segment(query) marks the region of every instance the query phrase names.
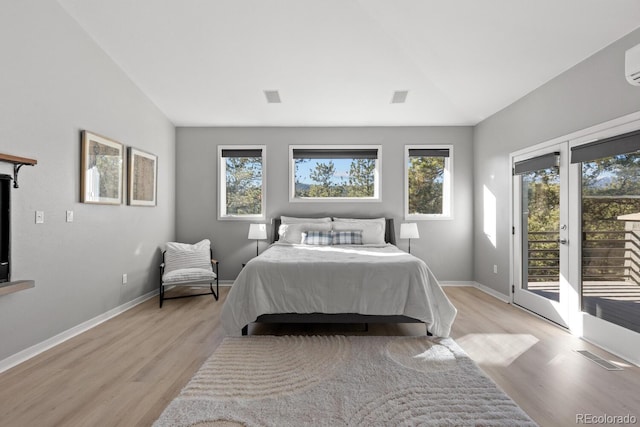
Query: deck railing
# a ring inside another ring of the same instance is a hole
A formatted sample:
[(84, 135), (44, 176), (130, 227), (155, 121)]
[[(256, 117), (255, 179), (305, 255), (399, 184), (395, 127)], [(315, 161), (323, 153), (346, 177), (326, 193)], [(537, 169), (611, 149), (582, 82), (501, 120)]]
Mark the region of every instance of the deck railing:
[[(635, 230), (610, 230), (586, 231), (582, 232), (582, 276), (584, 281), (632, 281), (640, 284), (640, 237)], [(528, 232), (528, 274), (529, 282), (559, 281), (559, 233), (552, 231), (547, 232)], [(584, 228), (589, 229), (588, 224)]]

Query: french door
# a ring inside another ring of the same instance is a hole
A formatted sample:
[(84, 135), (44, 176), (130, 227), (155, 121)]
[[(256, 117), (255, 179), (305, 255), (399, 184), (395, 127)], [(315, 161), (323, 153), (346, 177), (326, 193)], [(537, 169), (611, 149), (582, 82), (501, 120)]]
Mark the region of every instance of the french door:
[(512, 174), (512, 294), (513, 302), (562, 326), (574, 333), (640, 366), (640, 252), (640, 112), (511, 154)]
[(538, 150), (517, 155), (512, 157), (513, 173), (513, 206), (514, 262), (513, 277), (514, 281), (513, 298), (514, 303), (524, 307), (564, 327), (569, 327), (569, 302), (572, 294), (569, 279), (568, 174), (568, 143), (550, 145)]

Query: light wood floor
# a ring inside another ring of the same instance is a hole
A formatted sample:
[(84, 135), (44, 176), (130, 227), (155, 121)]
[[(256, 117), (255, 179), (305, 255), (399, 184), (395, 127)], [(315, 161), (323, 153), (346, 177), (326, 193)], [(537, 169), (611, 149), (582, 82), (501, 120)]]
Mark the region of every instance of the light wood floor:
[[(0, 375), (0, 426), (147, 426), (153, 422), (224, 338), (218, 318), (228, 288), (222, 288), (220, 302), (208, 297), (167, 301), (162, 309), (157, 308), (157, 299), (150, 300)], [(576, 414), (585, 413), (596, 415), (635, 415), (640, 420), (640, 368), (625, 366), (625, 371), (606, 371), (573, 350), (588, 349), (608, 360), (624, 364), (624, 362), (546, 322), (522, 310), (501, 302), (475, 289), (466, 287), (449, 287), (445, 290), (459, 311), (452, 334), (455, 339), (491, 378), (542, 426), (575, 426)], [(369, 332), (364, 332), (360, 325), (330, 326), (255, 326), (251, 333), (325, 333), (403, 335), (424, 334), (424, 328), (419, 325), (371, 325)]]

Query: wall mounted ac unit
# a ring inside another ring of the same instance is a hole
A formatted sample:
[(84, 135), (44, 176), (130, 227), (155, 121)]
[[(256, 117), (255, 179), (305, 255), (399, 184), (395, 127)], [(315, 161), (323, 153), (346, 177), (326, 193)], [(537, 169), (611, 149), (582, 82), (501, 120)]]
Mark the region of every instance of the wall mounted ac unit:
[(633, 85), (640, 86), (640, 45), (636, 45), (636, 46), (626, 51), (625, 56), (625, 75), (628, 82)]

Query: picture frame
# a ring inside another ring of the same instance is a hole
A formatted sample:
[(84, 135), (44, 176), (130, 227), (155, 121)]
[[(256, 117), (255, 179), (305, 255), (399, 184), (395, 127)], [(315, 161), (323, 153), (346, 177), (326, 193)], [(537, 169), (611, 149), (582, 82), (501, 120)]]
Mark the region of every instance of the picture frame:
[(128, 165), (128, 204), (132, 206), (157, 206), (157, 156), (133, 147), (129, 147), (127, 163)]
[(118, 205), (122, 203), (124, 164), (124, 145), (114, 140), (83, 130), (81, 140), (81, 184), (80, 199), (81, 203)]

